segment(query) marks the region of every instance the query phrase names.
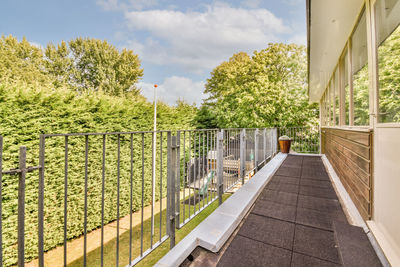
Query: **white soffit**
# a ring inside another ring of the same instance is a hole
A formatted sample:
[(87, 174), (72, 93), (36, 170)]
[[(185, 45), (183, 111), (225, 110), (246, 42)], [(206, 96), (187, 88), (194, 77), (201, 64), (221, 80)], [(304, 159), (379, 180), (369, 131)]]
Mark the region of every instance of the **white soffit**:
[(364, 2), (364, 0), (310, 0), (309, 11), (310, 18), (309, 34), (309, 97), (311, 102), (319, 102), (320, 99), (327, 85), (345, 45), (348, 38), (355, 24)]

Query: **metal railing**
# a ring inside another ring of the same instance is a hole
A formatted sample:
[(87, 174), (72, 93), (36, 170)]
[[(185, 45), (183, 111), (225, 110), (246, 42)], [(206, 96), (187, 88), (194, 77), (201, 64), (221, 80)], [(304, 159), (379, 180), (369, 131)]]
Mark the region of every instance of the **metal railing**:
[(320, 154), (320, 130), (318, 126), (314, 126), (312, 127), (294, 127), (278, 128), (279, 137), (284, 135), (289, 136), (292, 140), (291, 146), (291, 150), (292, 150), (298, 153), (303, 153)]
[[(0, 266), (8, 266), (18, 263), (19, 267), (36, 258), (39, 266), (44, 266), (46, 257), (50, 257), (51, 249), (62, 245), (63, 257), (60, 263), (65, 266), (71, 261), (69, 250), (78, 245), (82, 247), (82, 254), (78, 261), (81, 265), (86, 266), (89, 260), (88, 236), (91, 232), (98, 231), (100, 238), (98, 242), (100, 257), (96, 265), (122, 265), (133, 266), (169, 238), (171, 249), (175, 244), (175, 231), (187, 223), (214, 201), (218, 199), (221, 205), (223, 194), (242, 184), (275, 155), (277, 151), (277, 129), (213, 129), (207, 130), (158, 131), (103, 133), (45, 134), (40, 136), (39, 155), (38, 166), (26, 167), (26, 147), (20, 147), (19, 162), (18, 169), (3, 171), (3, 139), (0, 135), (0, 212)], [(3, 201), (12, 201), (3, 194), (2, 175), (18, 175), (18, 195), (17, 208), (3, 215)], [(113, 249), (114, 256), (111, 263), (105, 261), (106, 247), (111, 242), (115, 242)], [(17, 228), (16, 241), (11, 233), (4, 233), (4, 221), (9, 231), (11, 225), (16, 223), (13, 218), (17, 218)], [(120, 262), (121, 251), (129, 255), (127, 262)], [(3, 243), (10, 248), (17, 245), (16, 249), (4, 249)], [(26, 183), (34, 193), (26, 191)], [(112, 240), (109, 225), (113, 225)]]

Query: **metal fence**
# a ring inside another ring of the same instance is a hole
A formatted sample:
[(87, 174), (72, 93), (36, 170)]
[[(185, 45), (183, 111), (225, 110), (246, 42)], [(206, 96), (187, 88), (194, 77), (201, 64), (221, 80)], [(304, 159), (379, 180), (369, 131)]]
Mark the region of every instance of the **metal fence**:
[(296, 127), (278, 128), (279, 137), (284, 135), (289, 136), (292, 140), (291, 146), (291, 150), (300, 153), (309, 153), (316, 154), (320, 153), (320, 130), (318, 126), (311, 127)]
[[(2, 171), (3, 155), (3, 139), (0, 135), (0, 212), (0, 266), (7, 266), (15, 264), (22, 265), (36, 258), (38, 266), (44, 266), (54, 247), (61, 246), (64, 254), (60, 264), (65, 266), (71, 262), (69, 251), (81, 246), (82, 256), (74, 262), (84, 266), (94, 263), (89, 260), (90, 253), (96, 253), (98, 260), (95, 265), (133, 266), (169, 238), (171, 247), (175, 246), (175, 231), (187, 223), (214, 201), (218, 199), (222, 204), (222, 194), (231, 190), (238, 184), (243, 183), (277, 153), (277, 129), (228, 129), (222, 130), (213, 129), (209, 130), (198, 130), (65, 134), (45, 134), (40, 136), (39, 155), (38, 166), (26, 166), (26, 147), (20, 147), (19, 168), (6, 171)], [(18, 195), (17, 208), (3, 215), (3, 201), (12, 201), (2, 193), (2, 175), (18, 175)], [(100, 235), (98, 252), (88, 247), (89, 235), (96, 232)], [(12, 234), (3, 232), (4, 221), (9, 226), (16, 223), (13, 218), (17, 218), (16, 241)], [(121, 254), (130, 255), (125, 263), (120, 261)], [(112, 252), (115, 256), (110, 257), (110, 249), (105, 247), (113, 243)], [(17, 248), (5, 250), (3, 244)], [(112, 258), (111, 262), (105, 260)]]

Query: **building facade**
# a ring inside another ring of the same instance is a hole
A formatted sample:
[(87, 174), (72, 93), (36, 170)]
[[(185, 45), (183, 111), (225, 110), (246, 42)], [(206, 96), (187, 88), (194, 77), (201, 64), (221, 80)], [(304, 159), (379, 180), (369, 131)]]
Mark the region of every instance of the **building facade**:
[(400, 0), (307, 0), (308, 55), (309, 65), (309, 95), (311, 101), (320, 103), (321, 149), (331, 163), (351, 198), (390, 262), (394, 266), (400, 266), (400, 55)]

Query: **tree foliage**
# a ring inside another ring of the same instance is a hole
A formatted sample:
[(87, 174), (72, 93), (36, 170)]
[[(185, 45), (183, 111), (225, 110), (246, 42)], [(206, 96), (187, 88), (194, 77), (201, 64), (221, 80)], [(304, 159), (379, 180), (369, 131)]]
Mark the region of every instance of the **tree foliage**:
[(379, 87), (379, 108), (380, 122), (400, 122), (400, 50), (400, 26), (398, 26), (392, 34), (379, 46), (378, 51)]
[(212, 71), (211, 76), (207, 81), (205, 91), (210, 97), (204, 102), (205, 109), (216, 120), (218, 127), (261, 127), (284, 126), (301, 126), (317, 124), (318, 110), (316, 104), (309, 104), (306, 92), (307, 85), (306, 80), (307, 72), (305, 50), (304, 46), (280, 44), (271, 44), (265, 49), (254, 53), (251, 57), (243, 51), (234, 55), (227, 62), (223, 62)]
[(129, 94), (138, 95), (140, 92), (136, 85), (143, 74), (143, 69), (140, 68), (140, 58), (130, 50), (124, 49), (120, 51), (108, 42), (90, 38), (77, 38), (67, 42), (62, 41), (59, 45), (49, 44), (43, 49), (37, 47), (29, 43), (25, 38), (20, 43), (15, 37), (11, 36), (2, 36), (0, 40), (0, 73), (2, 81), (21, 81), (28, 84), (52, 84), (55, 88), (66, 87), (79, 92), (85, 92), (100, 91), (110, 95), (120, 95)]

